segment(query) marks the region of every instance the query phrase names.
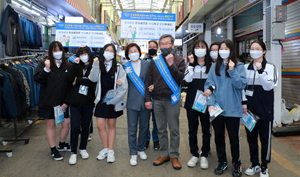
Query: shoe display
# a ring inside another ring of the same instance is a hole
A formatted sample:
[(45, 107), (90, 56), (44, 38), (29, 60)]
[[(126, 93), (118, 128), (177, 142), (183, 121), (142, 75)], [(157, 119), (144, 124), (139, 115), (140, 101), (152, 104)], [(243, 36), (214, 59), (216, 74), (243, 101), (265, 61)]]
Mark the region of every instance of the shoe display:
[(159, 166), (166, 162), (170, 161), (170, 157), (168, 156), (166, 157), (160, 157), (153, 162), (154, 167), (155, 166)]
[(182, 168), (181, 164), (178, 159), (179, 158), (173, 157), (175, 158), (171, 158), (171, 162), (172, 162), (173, 169), (178, 170), (180, 170)]
[(251, 165), (245, 172), (245, 174), (251, 176), (255, 174), (260, 172), (261, 170), (260, 166), (258, 165), (253, 166)]
[(106, 158), (107, 157), (108, 149), (106, 148), (104, 149), (102, 149), (99, 153), (97, 157), (97, 160), (102, 160)]
[(109, 163), (113, 163), (115, 161), (114, 150), (108, 150), (107, 157), (107, 162)]
[(261, 167), (260, 177), (269, 177), (268, 168), (264, 167)]
[(208, 163), (207, 158), (202, 156), (200, 161), (200, 165), (201, 169), (208, 169)]
[(143, 151), (138, 151), (137, 155), (141, 158), (139, 159), (146, 160), (147, 158), (147, 156), (145, 152)]
[(145, 151), (147, 149), (149, 145), (149, 141), (146, 141), (144, 147)]
[(153, 147), (155, 151), (158, 151), (160, 147), (159, 141), (155, 141), (154, 143), (153, 141)]
[(242, 176), (242, 172), (241, 161), (237, 161), (239, 162), (232, 163), (232, 168), (233, 166), (232, 171), (232, 176), (235, 177), (241, 177)]
[(70, 145), (67, 143), (59, 143), (58, 147), (57, 145), (57, 150), (60, 151), (70, 151)]
[(187, 166), (192, 168), (195, 167), (199, 160), (199, 158), (195, 156), (191, 156), (193, 157), (188, 161)]
[(63, 159), (63, 158), (57, 149), (55, 148), (56, 149), (52, 150), (51, 155), (52, 156), (54, 160), (58, 161)]
[(84, 159), (88, 159), (89, 157), (89, 155), (86, 150), (80, 150), (80, 154), (83, 160)]
[(217, 175), (222, 175), (224, 171), (228, 168), (227, 162), (219, 162), (218, 166), (215, 168), (214, 173)]
[(130, 165), (135, 166), (137, 165), (137, 155), (131, 155), (130, 164)]
[(69, 164), (72, 165), (76, 164), (77, 162), (77, 154), (71, 153), (71, 155), (69, 159)]

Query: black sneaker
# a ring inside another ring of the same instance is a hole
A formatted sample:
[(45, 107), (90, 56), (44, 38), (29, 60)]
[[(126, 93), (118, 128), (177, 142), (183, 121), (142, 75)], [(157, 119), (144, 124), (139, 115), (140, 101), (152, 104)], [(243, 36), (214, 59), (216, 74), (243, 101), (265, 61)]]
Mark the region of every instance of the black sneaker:
[(70, 151), (70, 145), (67, 143), (59, 143), (58, 147), (57, 145), (57, 150), (60, 151)]
[(232, 164), (233, 168), (232, 169), (232, 176), (235, 177), (241, 177), (242, 175), (241, 161), (239, 161), (237, 162)]
[(149, 141), (146, 141), (144, 147), (145, 151), (147, 149), (149, 145)]
[(154, 144), (153, 147), (156, 152), (157, 151), (159, 150), (160, 146), (159, 141), (156, 141), (152, 143)]
[(218, 166), (215, 168), (214, 173), (217, 175), (222, 175), (224, 171), (228, 168), (227, 163), (228, 162), (219, 162)]
[(63, 159), (63, 158), (57, 149), (55, 148), (56, 149), (52, 150), (51, 155), (52, 156), (54, 160), (58, 161)]

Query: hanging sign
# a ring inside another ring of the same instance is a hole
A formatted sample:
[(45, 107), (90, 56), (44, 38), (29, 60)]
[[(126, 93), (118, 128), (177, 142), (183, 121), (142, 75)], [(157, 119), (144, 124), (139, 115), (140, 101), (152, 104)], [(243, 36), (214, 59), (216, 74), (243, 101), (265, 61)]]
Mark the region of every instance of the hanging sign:
[(55, 40), (61, 42), (64, 47), (76, 47), (87, 46), (92, 47), (99, 48), (103, 47), (106, 43), (106, 24), (102, 24), (82, 23), (57, 23), (56, 26), (56, 36)]
[(189, 23), (188, 26), (188, 32), (191, 33), (203, 33), (204, 27), (203, 28), (203, 23)]
[(160, 38), (163, 34), (169, 34), (173, 36), (175, 39), (175, 30), (176, 14), (160, 13), (154, 13), (132, 12), (122, 12), (121, 23), (121, 38), (124, 39), (145, 39), (150, 40), (148, 39), (156, 40)]

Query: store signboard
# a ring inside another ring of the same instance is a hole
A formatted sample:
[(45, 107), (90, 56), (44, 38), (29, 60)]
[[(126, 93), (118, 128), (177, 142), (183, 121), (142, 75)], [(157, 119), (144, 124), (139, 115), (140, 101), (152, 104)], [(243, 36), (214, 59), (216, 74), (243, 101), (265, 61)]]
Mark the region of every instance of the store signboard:
[(203, 23), (189, 23), (188, 26), (188, 32), (191, 33), (203, 33), (204, 30)]
[(124, 39), (140, 39), (155, 40), (159, 39), (160, 36), (164, 34), (169, 34), (173, 36), (175, 39), (175, 32), (176, 14), (160, 13), (154, 13), (134, 12), (122, 12), (121, 23), (121, 38)]
[(64, 47), (76, 47), (87, 46), (92, 47), (99, 48), (103, 47), (106, 43), (106, 24), (102, 24), (82, 23), (57, 23), (56, 26), (56, 36), (55, 40), (61, 42)]

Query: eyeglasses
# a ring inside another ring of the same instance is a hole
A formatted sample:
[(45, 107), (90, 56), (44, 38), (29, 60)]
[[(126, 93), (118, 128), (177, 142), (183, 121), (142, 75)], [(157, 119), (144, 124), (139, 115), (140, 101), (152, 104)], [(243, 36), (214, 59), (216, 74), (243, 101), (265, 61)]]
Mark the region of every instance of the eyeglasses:
[(170, 42), (166, 42), (168, 43), (160, 43), (161, 46), (167, 46), (173, 44)]

